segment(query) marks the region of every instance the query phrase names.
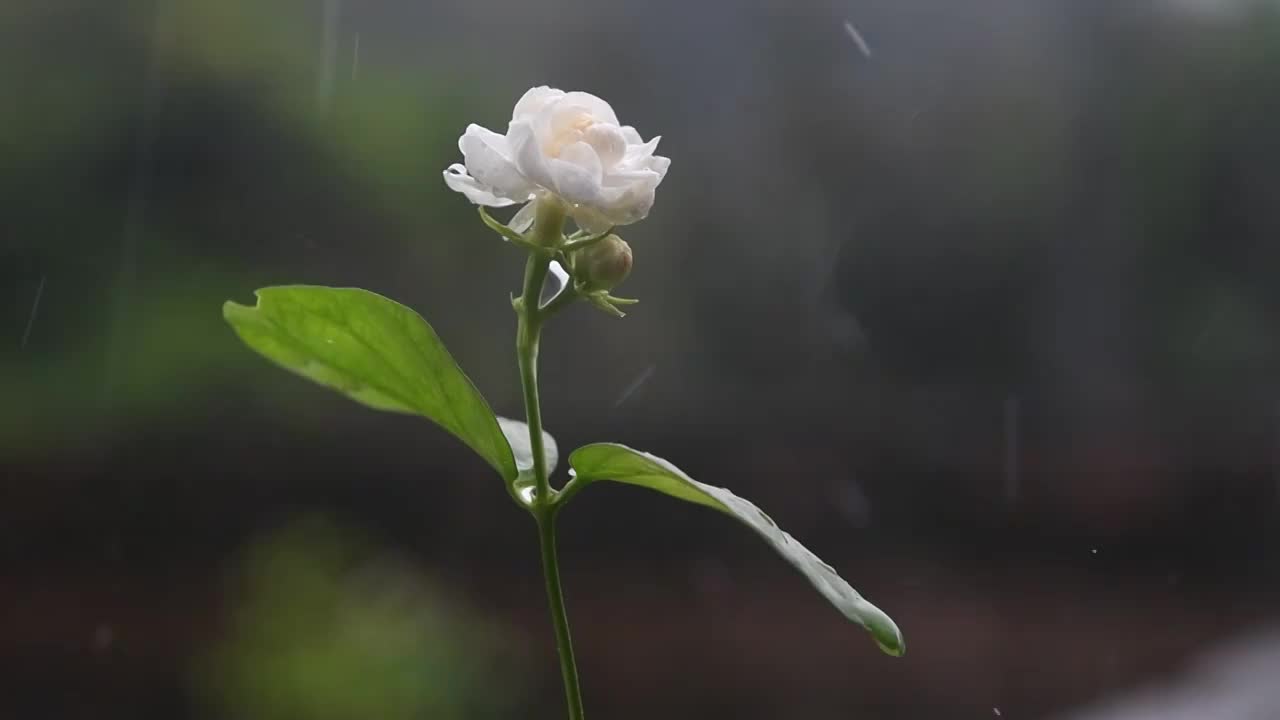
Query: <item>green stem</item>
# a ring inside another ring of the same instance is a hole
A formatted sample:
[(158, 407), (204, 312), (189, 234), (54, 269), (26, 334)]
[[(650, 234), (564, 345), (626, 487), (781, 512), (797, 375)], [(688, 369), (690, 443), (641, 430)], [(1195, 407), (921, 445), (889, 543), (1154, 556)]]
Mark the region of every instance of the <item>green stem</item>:
[(571, 635), (560, 580), (556, 542), (556, 520), (558, 508), (549, 504), (534, 511), (538, 527), (546, 590), (555, 632), (569, 720), (583, 720), (585, 716)]
[(542, 319), (538, 304), (542, 285), (548, 272), (549, 258), (530, 253), (526, 267), (524, 289), (519, 307), (517, 334), (517, 354), (534, 465), (536, 488), (534, 505), (540, 505), (549, 499), (550, 491), (547, 473), (537, 380), (537, 365)]
[[(539, 305), (542, 288), (549, 268), (550, 258), (543, 254), (531, 253), (527, 262), (521, 301), (518, 307), (517, 353), (534, 466), (535, 492), (530, 509), (537, 524), (546, 589), (551, 617), (554, 628), (565, 692), (569, 720), (583, 720), (584, 714), (579, 681), (561, 585), (556, 544), (556, 521), (558, 508), (555, 504), (555, 494), (550, 486), (546, 464), (537, 379), (537, 360), (542, 323), (546, 316)], [(549, 203), (540, 205), (534, 231), (534, 242), (543, 247), (555, 246), (561, 239), (564, 216), (562, 207)]]

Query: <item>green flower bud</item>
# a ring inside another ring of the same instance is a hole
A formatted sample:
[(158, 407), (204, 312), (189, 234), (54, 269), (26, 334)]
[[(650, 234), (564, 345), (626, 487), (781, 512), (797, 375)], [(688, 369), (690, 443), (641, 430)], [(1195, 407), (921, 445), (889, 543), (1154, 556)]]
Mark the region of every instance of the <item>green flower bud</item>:
[(632, 251), (628, 244), (615, 234), (610, 234), (601, 240), (579, 251), (574, 259), (575, 276), (590, 290), (610, 290), (625, 280), (631, 270), (633, 262)]

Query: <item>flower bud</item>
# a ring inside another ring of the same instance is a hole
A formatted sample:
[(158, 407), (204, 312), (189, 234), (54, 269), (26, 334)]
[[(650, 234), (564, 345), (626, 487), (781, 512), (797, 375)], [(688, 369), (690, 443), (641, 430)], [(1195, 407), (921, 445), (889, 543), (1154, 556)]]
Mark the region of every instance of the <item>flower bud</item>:
[(598, 242), (579, 251), (574, 261), (575, 274), (591, 290), (609, 290), (624, 281), (631, 271), (633, 261), (631, 247), (616, 234), (610, 234)]

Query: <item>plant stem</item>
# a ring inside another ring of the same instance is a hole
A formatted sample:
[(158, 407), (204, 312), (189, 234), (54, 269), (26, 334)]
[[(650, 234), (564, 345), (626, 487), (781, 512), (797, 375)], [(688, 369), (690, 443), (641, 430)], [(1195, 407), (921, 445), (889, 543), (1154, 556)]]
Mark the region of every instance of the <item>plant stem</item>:
[(547, 469), (545, 465), (545, 450), (541, 418), (537, 378), (537, 365), (542, 319), (539, 304), (541, 289), (548, 272), (549, 258), (530, 253), (525, 270), (525, 284), (518, 314), (517, 341), (517, 357), (520, 373), (536, 482), (535, 507), (544, 504), (550, 497), (550, 492)]
[[(550, 257), (537, 253), (530, 253), (526, 267), (523, 292), (518, 314), (517, 351), (534, 467), (535, 491), (530, 509), (537, 524), (543, 569), (550, 612), (555, 634), (566, 698), (569, 720), (584, 720), (584, 714), (579, 681), (561, 585), (556, 544), (556, 522), (558, 508), (554, 503), (554, 492), (550, 486), (546, 464), (537, 379), (537, 360), (542, 323), (545, 316), (539, 305), (542, 288), (549, 268)], [(561, 238), (564, 216), (562, 208), (548, 205), (540, 206), (535, 226), (535, 243), (548, 248)]]
[(555, 631), (569, 720), (583, 720), (585, 715), (569, 625), (560, 582), (556, 538), (556, 519), (559, 509), (551, 504), (534, 511), (538, 526), (546, 589), (551, 615)]

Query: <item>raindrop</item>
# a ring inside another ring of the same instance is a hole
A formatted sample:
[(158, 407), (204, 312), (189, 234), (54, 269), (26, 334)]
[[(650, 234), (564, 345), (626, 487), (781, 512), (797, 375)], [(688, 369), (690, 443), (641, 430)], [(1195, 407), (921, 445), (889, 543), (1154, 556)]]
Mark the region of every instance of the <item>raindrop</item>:
[(536, 486), (531, 484), (518, 487), (516, 490), (521, 500), (531, 506), (536, 495)]
[(992, 707), (993, 715), (997, 717), (1001, 717), (1003, 715), (1002, 714), (1001, 710), (997, 707)]

